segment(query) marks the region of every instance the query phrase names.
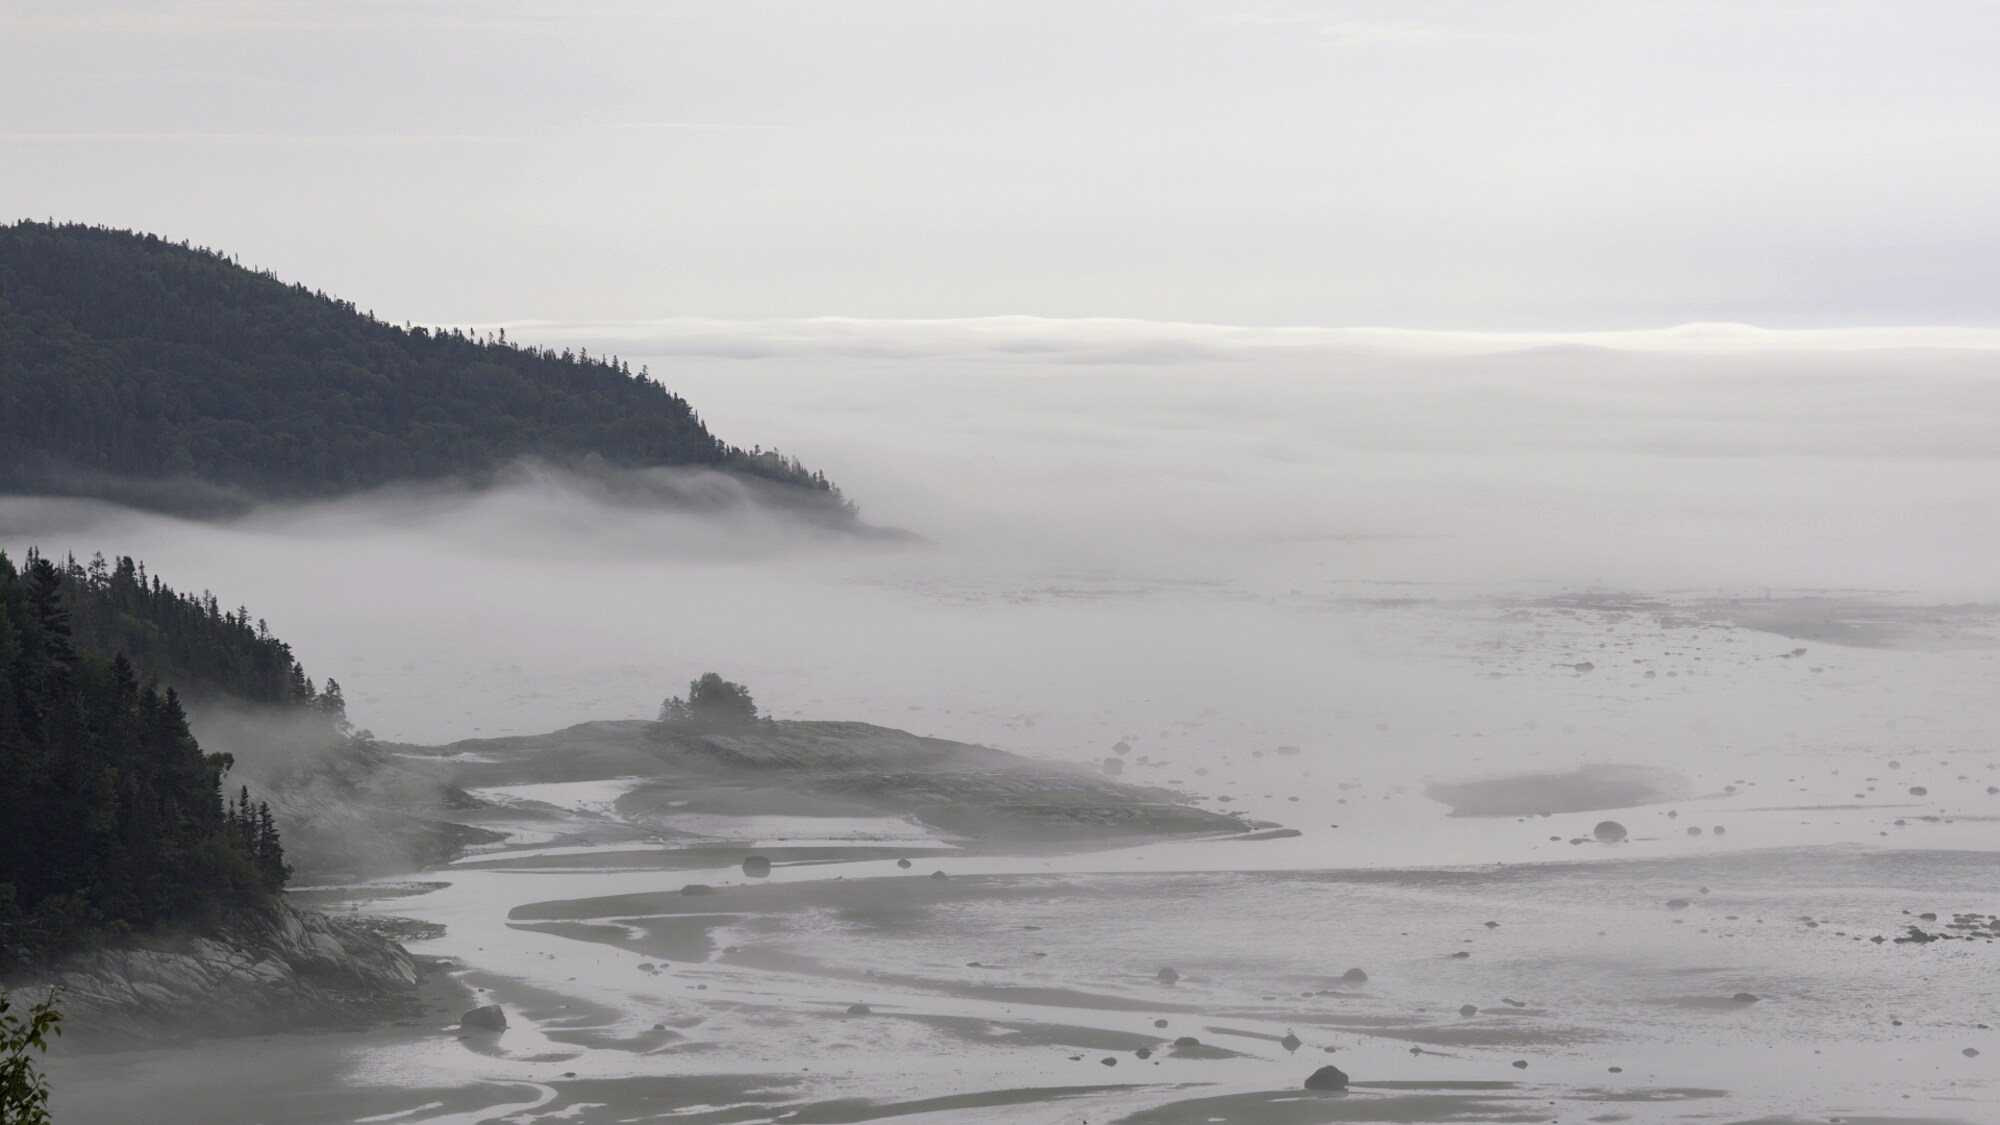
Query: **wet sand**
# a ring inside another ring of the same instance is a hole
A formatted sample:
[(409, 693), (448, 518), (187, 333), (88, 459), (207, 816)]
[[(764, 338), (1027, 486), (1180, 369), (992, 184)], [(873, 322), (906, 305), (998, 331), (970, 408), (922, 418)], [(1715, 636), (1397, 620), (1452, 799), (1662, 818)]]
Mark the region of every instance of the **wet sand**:
[[(536, 753), (532, 739), (485, 747), (464, 769), (490, 807), (470, 814), (515, 836), (425, 875), (313, 893), (318, 903), (441, 926), (411, 948), (451, 959), (458, 994), (414, 1026), (55, 1060), (63, 1121), (197, 1120), (298, 1122), (787, 1121), (1250, 1123), (1521, 1121), (1974, 1123), (2000, 1117), (2000, 1023), (1990, 988), (2000, 934), (1956, 919), (2000, 911), (2000, 772), (1978, 713), (1947, 706), (1984, 689), (1990, 652), (1876, 647), (1797, 657), (1751, 627), (1670, 625), (1673, 667), (1595, 656), (1656, 645), (1661, 611), (1568, 604), (1494, 609), (1533, 629), (1504, 647), (1480, 647), (1489, 610), (1453, 626), (1471, 639), (1458, 684), (1507, 683), (1513, 717), (1461, 716), (1459, 737), (1364, 730), (1355, 736), (1397, 739), (1397, 755), (1221, 739), (1198, 751), (1199, 727), (1134, 741), (1127, 774), (1180, 786), (1291, 830), (1066, 845), (962, 835), (859, 799), (763, 799), (782, 788), (689, 787), (633, 774), (628, 727), (587, 732), (585, 754)], [(1811, 701), (1755, 751), (1696, 728), (1702, 712), (1789, 686)], [(499, 1035), (461, 1036), (455, 1017), (474, 1003), (499, 1003), (510, 1023)], [(1345, 1095), (1302, 1091), (1303, 1078), (1329, 1062), (1352, 1076)], [(1686, 726), (1607, 726), (1604, 715), (1654, 712), (1644, 692)], [(1647, 744), (1688, 735), (1670, 771)], [(1630, 831), (1616, 844), (1591, 835), (1609, 817)], [(220, 1060), (251, 1073), (239, 1083), (213, 1080)], [(1914, 709), (1955, 720), (1887, 726)], [(743, 872), (752, 853), (774, 861), (767, 877)], [(1898, 942), (1915, 925), (1952, 940)], [(1555, 656), (1594, 654), (1586, 673)]]

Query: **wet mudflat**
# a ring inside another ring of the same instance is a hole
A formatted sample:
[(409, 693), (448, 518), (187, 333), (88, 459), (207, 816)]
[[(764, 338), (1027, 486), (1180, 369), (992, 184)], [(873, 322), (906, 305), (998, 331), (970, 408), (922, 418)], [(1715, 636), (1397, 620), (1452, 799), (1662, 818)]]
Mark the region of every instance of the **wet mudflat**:
[[(423, 876), (314, 892), (317, 903), (405, 920), (461, 997), (414, 1025), (354, 1036), (281, 1036), (240, 1045), (262, 1074), (218, 1121), (1027, 1121), (1072, 1122), (1789, 1121), (1982, 1122), (2000, 1111), (1995, 993), (2000, 831), (1993, 758), (1965, 707), (1990, 664), (1979, 648), (1830, 648), (1797, 658), (1790, 640), (1739, 625), (1661, 625), (1662, 613), (1546, 604), (1352, 609), (1359, 625), (1459, 647), (1430, 674), (1463, 688), (1454, 719), (1355, 715), (1350, 740), (1381, 739), (1397, 752), (1342, 753), (1343, 741), (1244, 737), (1199, 716), (1152, 733), (1127, 720), (1100, 746), (1074, 737), (1076, 769), (1124, 761), (1118, 780), (1189, 794), (1232, 830), (1052, 839), (934, 815), (912, 779), (875, 792), (824, 786), (824, 777), (686, 776), (634, 763), (629, 739), (643, 724), (420, 753), (485, 802), (466, 819), (509, 838)], [(141, 1121), (148, 1100), (177, 1090), (172, 1049), (118, 1059), (60, 1058), (57, 1074), (76, 1120)], [(1812, 700), (1748, 762), (1738, 700), (1782, 690)], [(498, 1005), (505, 1029), (467, 1033), (454, 1006)], [(1629, 719), (1667, 705), (1695, 717), (1677, 731)], [(1350, 1079), (1345, 1091), (1305, 1091), (1305, 1078), (1329, 1064)], [(1603, 652), (1672, 646), (1672, 681), (1649, 656), (1610, 660)], [(1507, 644), (1487, 645), (1500, 618), (1512, 623)], [(1558, 661), (1588, 639), (1593, 661)], [(1673, 743), (1671, 770), (1648, 747)]]

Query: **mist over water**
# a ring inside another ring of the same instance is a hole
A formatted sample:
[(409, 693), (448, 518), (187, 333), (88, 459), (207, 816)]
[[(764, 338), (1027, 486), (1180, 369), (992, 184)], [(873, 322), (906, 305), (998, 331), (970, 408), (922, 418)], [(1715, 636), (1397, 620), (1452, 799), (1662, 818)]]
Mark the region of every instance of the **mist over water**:
[[(1909, 338), (1713, 329), (1611, 338), (1619, 346), (1440, 335), (1225, 335), (1185, 326), (1002, 323), (845, 325), (831, 343), (814, 323), (666, 333), (639, 326), (550, 341), (633, 348), (724, 435), (757, 432), (838, 480), (871, 521), (921, 538), (850, 539), (727, 494), (697, 510), (630, 504), (554, 470), (525, 468), (491, 492), (407, 491), (261, 513), (219, 527), (60, 501), (6, 501), (0, 517), (15, 550), (135, 553), (170, 582), (198, 581), (265, 616), (316, 675), (340, 678), (356, 722), (389, 739), (419, 742), (537, 732), (596, 718), (651, 716), (662, 696), (710, 668), (750, 684), (774, 715), (855, 719), (1092, 763), (1121, 737), (1161, 754), (1148, 779), (1220, 794), (1192, 769), (1287, 744), (1332, 757), (1347, 775), (1401, 781), (1672, 754), (1687, 761), (1816, 736), (1852, 739), (1858, 715), (1885, 702), (1848, 694), (1829, 707), (1761, 661), (1797, 636), (1867, 640), (1840, 658), (1901, 692), (1896, 708), (1935, 698), (1923, 722), (1981, 727), (1991, 706), (1954, 697), (1965, 685), (1900, 650), (1986, 644), (1984, 617), (1912, 633), (1927, 607), (2000, 599), (1992, 558), (2000, 530), (2000, 375), (1984, 336), (1946, 337), (1955, 347), (1911, 347)], [(1714, 630), (1667, 628), (1656, 637), (1592, 636), (1598, 619), (1550, 616), (1549, 598), (1657, 600), (1636, 613), (1776, 631), (1733, 635), (1692, 687)], [(732, 486), (696, 473), (678, 487), (712, 499)], [(1239, 793), (1257, 814), (1284, 821), (1287, 803)]]
[[(709, 669), (747, 684), (774, 716), (858, 720), (1106, 769), (1299, 834), (1254, 842), (1186, 840), (1067, 857), (958, 853), (920, 911), (888, 859), (776, 868), (729, 916), (671, 894), (682, 881), (741, 882), (736, 871), (633, 870), (613, 852), (648, 837), (953, 848), (919, 824), (770, 814), (628, 822), (635, 777), (487, 787), (475, 794), (521, 814), (509, 848), (441, 870), (435, 891), (374, 906), (443, 929), (412, 948), (458, 960), (463, 979), (527, 1014), (489, 1058), (444, 1039), (354, 1052), (357, 1105), (433, 1122), (489, 1120), (507, 1104), (618, 1112), (631, 1093), (557, 1093), (546, 1058), (592, 1081), (713, 1080), (714, 1060), (656, 1052), (659, 1010), (730, 1053), (729, 1073), (819, 1071), (800, 1096), (904, 1098), (1050, 1085), (1070, 1048), (1128, 1050), (1154, 1036), (1231, 1034), (1226, 1068), (1181, 1075), (1223, 1091), (1292, 1090), (1314, 1061), (1272, 1045), (1295, 1030), (1353, 1074), (1394, 1081), (1486, 1080), (1520, 1053), (1565, 1097), (1593, 1098), (1607, 1062), (1644, 1059), (1651, 1120), (1678, 1120), (1681, 1099), (1727, 1097), (1744, 1111), (1793, 1109), (1809, 1071), (1824, 1109), (1943, 1091), (1873, 1058), (1884, 1049), (1948, 1070), (1986, 1016), (1976, 993), (1882, 943), (1917, 910), (1993, 910), (1985, 856), (2000, 849), (1995, 547), (2000, 547), (2000, 355), (1977, 333), (1952, 345), (1695, 330), (1597, 342), (1450, 337), (1220, 340), (1182, 326), (1006, 325), (794, 325), (548, 330), (551, 342), (626, 350), (698, 405), (719, 435), (758, 434), (840, 483), (870, 523), (910, 536), (849, 536), (763, 504), (729, 479), (689, 472), (621, 481), (523, 465), (492, 490), (410, 489), (202, 524), (66, 500), (0, 500), (0, 539), (10, 551), (133, 553), (170, 584), (204, 586), (266, 618), (315, 676), (340, 679), (353, 720), (386, 740), (430, 744), (654, 715), (661, 698)], [(258, 775), (257, 728), (217, 721), (211, 734)], [(1098, 1120), (1102, 1110), (1040, 1107), (950, 1120)], [(826, 1023), (859, 996), (903, 1017), (885, 1024)], [(663, 986), (632, 965), (645, 956), (675, 969)], [(1048, 1050), (994, 1049), (998, 1027)], [(472, 1089), (500, 1108), (452, 1115)], [(1043, 989), (1027, 1008), (994, 978)], [(1151, 975), (1164, 963), (1183, 975), (1167, 996)], [(1628, 838), (1613, 846), (1592, 835), (1606, 817)]]
[(1587, 591), (1735, 596), (1832, 590), (1927, 603), (2000, 598), (1991, 559), (2000, 535), (2000, 378), (1988, 349), (1748, 349), (1726, 353), (1549, 346), (1440, 355), (1419, 348), (1225, 349), (1141, 363), (1126, 328), (1116, 349), (938, 347), (907, 358), (854, 357), (834, 349), (747, 359), (637, 353), (724, 434), (759, 433), (838, 480), (872, 523), (914, 531), (921, 542), (844, 541), (743, 501), (719, 515), (619, 504), (543, 470), (481, 495), (402, 493), (262, 513), (219, 527), (54, 501), (7, 501), (1, 525), (12, 548), (136, 554), (170, 582), (198, 583), (267, 617), (315, 673), (346, 683), (357, 719), (385, 737), (424, 740), (537, 729), (607, 714), (648, 714), (665, 689), (708, 667), (735, 669), (780, 714), (862, 709), (862, 718), (973, 704), (1018, 718), (1207, 691), (1218, 708), (1240, 698), (1275, 727), (1309, 696), (1380, 700), (1378, 660), (1323, 662), (1347, 631), (1329, 609), (1382, 598), (1455, 599)]

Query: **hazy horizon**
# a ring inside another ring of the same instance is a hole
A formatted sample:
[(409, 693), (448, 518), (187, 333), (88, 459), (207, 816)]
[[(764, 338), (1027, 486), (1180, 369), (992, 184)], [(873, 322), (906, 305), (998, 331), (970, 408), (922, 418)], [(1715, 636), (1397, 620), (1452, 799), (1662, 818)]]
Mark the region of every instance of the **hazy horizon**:
[[(133, 558), (187, 600), (145, 593), (122, 568), (10, 578), (0, 616), (1, 785), (0, 939), (63, 958), (76, 1030), (47, 1059), (60, 1125), (819, 1121), (1018, 1125), (1520, 1121), (1974, 1123), (2000, 1103), (1991, 981), (2000, 897), (2000, 0), (11, 0), (0, 12), (0, 224), (0, 341), (0, 468), (0, 550)], [(186, 724), (106, 659), (188, 686)], [(38, 225), (42, 220), (133, 230), (224, 256)]]
[(26, 0), (1, 17), (0, 215), (104, 223), (206, 244), (404, 323), (660, 317), (1111, 317), (1250, 325), (1381, 325), (1419, 329), (1613, 329), (1723, 320), (1789, 327), (1932, 324), (1994, 325), (2000, 302), (2000, 93), (1984, 46), (2000, 38), (2000, 8), (1979, 2), (1649, 3), (1256, 0), (1246, 3), (624, 3), (333, 3), (326, 0)]

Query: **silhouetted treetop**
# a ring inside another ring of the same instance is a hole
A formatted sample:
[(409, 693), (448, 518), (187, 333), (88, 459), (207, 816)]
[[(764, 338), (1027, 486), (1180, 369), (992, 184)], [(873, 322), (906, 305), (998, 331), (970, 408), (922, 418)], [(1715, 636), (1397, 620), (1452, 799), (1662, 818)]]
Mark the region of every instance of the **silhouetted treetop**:
[(325, 497), (399, 482), (482, 477), (519, 458), (626, 468), (700, 465), (776, 482), (841, 516), (852, 512), (827, 478), (776, 452), (728, 445), (714, 437), (685, 400), (617, 358), (512, 344), (501, 334), (390, 325), (347, 301), (243, 267), (219, 253), (146, 235), (97, 227), (23, 222), (0, 228), (0, 449), (0, 489), (89, 495), (182, 510), (221, 509), (251, 500)]

